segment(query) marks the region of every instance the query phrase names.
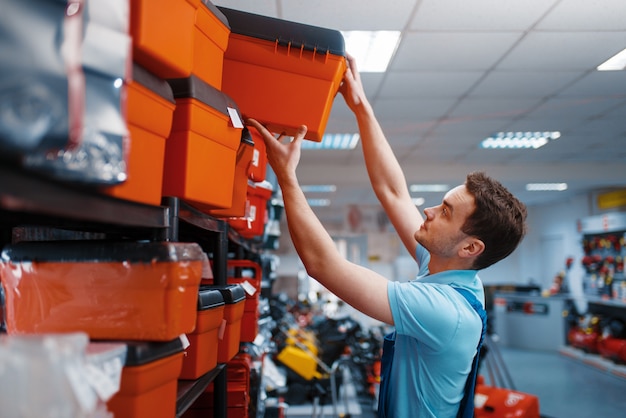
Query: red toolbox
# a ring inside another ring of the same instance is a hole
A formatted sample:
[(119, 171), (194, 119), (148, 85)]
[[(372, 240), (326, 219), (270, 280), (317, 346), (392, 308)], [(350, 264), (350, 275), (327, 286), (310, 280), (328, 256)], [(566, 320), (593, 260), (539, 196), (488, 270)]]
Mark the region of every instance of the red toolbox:
[(503, 388), (494, 387), (481, 384), (477, 384), (474, 397), (475, 407), (475, 418), (502, 417), (529, 418), (540, 418), (539, 407), (539, 400), (536, 396)]
[(186, 348), (182, 368), (180, 375), (180, 379), (197, 379), (217, 366), (218, 346), (218, 333), (224, 319), (224, 312), (225, 306), (224, 299), (220, 291), (216, 289), (208, 289), (204, 288), (199, 290), (198, 295), (198, 312), (195, 330), (187, 336), (190, 345)]
[(248, 182), (247, 195), (246, 212), (243, 217), (233, 217), (228, 219), (229, 225), (241, 235), (245, 238), (252, 238), (258, 236), (262, 236), (267, 222), (267, 204), (273, 193), (273, 186), (267, 181), (255, 183)]
[(153, 205), (160, 205), (166, 140), (170, 133), (175, 105), (175, 101), (171, 87), (167, 82), (135, 64), (133, 68), (133, 81), (128, 85), (127, 108), (127, 118), (130, 140), (127, 171), (129, 176), (124, 183), (103, 189), (104, 193), (120, 198)]
[(6, 329), (11, 334), (42, 333), (85, 332), (93, 339), (120, 340), (145, 340), (168, 341), (184, 333), (191, 333), (195, 327), (198, 289), (202, 272), (202, 248), (194, 243), (148, 242), (117, 242), (89, 240), (77, 241), (22, 242), (6, 246), (3, 251), (0, 266), (0, 277), (6, 296)]
[(256, 129), (251, 129), (250, 132), (254, 145), (254, 150), (252, 160), (248, 174), (249, 179), (255, 182), (263, 182), (266, 178), (267, 166), (268, 162), (267, 159), (266, 146), (264, 140)]
[(228, 43), (230, 32), (228, 21), (218, 8), (208, 0), (201, 0), (201, 2), (197, 7), (195, 19), (195, 25), (193, 33), (193, 46), (192, 73), (196, 75), (204, 81), (216, 88), (221, 89), (222, 81), (223, 59)]
[(235, 283), (239, 284), (244, 288), (246, 299), (241, 329), (241, 342), (253, 342), (258, 334), (259, 327), (258, 323), (259, 319), (259, 298), (261, 290), (262, 274), (261, 266), (257, 263), (251, 260), (228, 260), (228, 283)]
[(133, 59), (141, 65), (160, 77), (167, 78), (188, 77), (191, 73), (193, 62), (193, 47), (196, 12), (199, 1), (187, 0), (131, 0), (130, 29), (133, 41)]
[(272, 18), (236, 10), (219, 7), (229, 22), (231, 32), (226, 52), (224, 56), (222, 90), (236, 100), (245, 115), (258, 120), (267, 126), (270, 131), (294, 136), (301, 124), (308, 126), (307, 140), (321, 141), (334, 100), (346, 68), (344, 39), (339, 31)]
[(114, 413), (116, 418), (135, 418), (139, 417), (162, 418), (171, 418), (176, 416), (176, 410), (178, 378), (181, 370), (183, 358), (183, 346), (180, 338), (167, 342), (128, 342), (126, 361), (122, 371), (120, 390), (107, 403), (109, 410)]
[(168, 80), (173, 90), (176, 101), (172, 130), (166, 144), (165, 162), (162, 195), (178, 197), (201, 210), (224, 208), (231, 208), (232, 202), (237, 152), (241, 143), (242, 131), (241, 116), (235, 102), (226, 95), (192, 74), (190, 78)]
[(216, 289), (220, 291), (223, 297), (225, 303), (224, 314), (224, 319), (219, 332), (218, 354), (217, 363), (226, 363), (232, 359), (239, 351), (241, 328), (241, 321), (243, 316), (245, 305), (245, 293), (242, 287), (237, 284), (228, 284), (226, 285), (204, 285), (200, 286), (201, 290), (208, 289)]

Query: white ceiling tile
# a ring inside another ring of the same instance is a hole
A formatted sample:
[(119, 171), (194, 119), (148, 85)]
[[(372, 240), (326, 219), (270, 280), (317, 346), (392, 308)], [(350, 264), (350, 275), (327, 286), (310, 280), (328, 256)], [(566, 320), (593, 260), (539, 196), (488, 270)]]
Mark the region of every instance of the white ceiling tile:
[(581, 72), (577, 71), (564, 72), (560, 71), (534, 71), (493, 71), (489, 73), (471, 93), (471, 97), (508, 97), (537, 98), (549, 96), (554, 94), (577, 78), (581, 76)]
[(423, 0), (410, 26), (410, 30), (457, 30), (518, 31), (523, 30), (537, 22), (546, 11), (554, 4), (556, 0), (532, 0), (518, 1), (484, 0), (461, 1), (457, 0)]
[(398, 98), (392, 99), (377, 99), (374, 104), (374, 109), (379, 119), (394, 122), (402, 121), (422, 123), (420, 122), (434, 122), (453, 105), (456, 99), (439, 99), (417, 98), (408, 99)]
[(544, 30), (578, 30), (587, 31), (626, 30), (626, 2), (622, 0), (565, 0), (559, 2), (555, 8), (537, 25), (537, 29)]
[(390, 65), (392, 71), (412, 70), (429, 71), (467, 71), (484, 70), (492, 67), (506, 51), (508, 51), (523, 34), (514, 32), (506, 33), (490, 33), (456, 32), (454, 33), (408, 33), (403, 39)]
[(592, 97), (596, 96), (613, 97), (619, 97), (626, 98), (626, 71), (611, 71), (605, 72), (593, 71), (577, 82), (566, 89), (560, 92), (560, 96), (573, 97)]
[(415, 6), (416, 0), (388, 0), (383, 2), (376, 0), (361, 0), (356, 2), (329, 0), (307, 0), (306, 2), (298, 1), (281, 1), (284, 19), (341, 30), (397, 30), (406, 26)]
[(452, 119), (468, 119), (487, 120), (510, 119), (520, 117), (535, 107), (539, 104), (539, 100), (531, 98), (480, 98), (466, 97), (453, 110), (449, 116)]
[(278, 12), (276, 0), (212, 0), (213, 5), (221, 6), (232, 9), (239, 10), (271, 17), (278, 17)]
[(621, 103), (619, 99), (608, 98), (599, 96), (601, 97), (573, 98), (563, 98), (561, 97), (553, 98), (540, 105), (526, 116), (531, 119), (551, 119), (555, 121), (565, 120), (582, 121), (600, 115)]
[(482, 72), (475, 71), (473, 72), (425, 72), (389, 72), (383, 83), (380, 98), (404, 98), (417, 96), (422, 97), (440, 97), (445, 98), (456, 97), (470, 89), (477, 81), (482, 76)]
[(531, 32), (499, 63), (497, 69), (512, 70), (555, 70), (560, 71), (583, 70), (591, 70), (623, 48), (626, 38), (626, 32)]

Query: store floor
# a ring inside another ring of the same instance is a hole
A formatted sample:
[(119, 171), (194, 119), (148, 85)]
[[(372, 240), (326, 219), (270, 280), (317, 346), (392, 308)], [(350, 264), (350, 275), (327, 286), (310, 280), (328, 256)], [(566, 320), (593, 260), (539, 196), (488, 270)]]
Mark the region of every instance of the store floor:
[[(626, 374), (620, 377), (602, 367), (602, 363), (586, 361), (563, 352), (527, 350), (499, 347), (500, 353), (517, 391), (533, 394), (539, 398), (541, 416), (547, 418), (616, 418), (626, 416)], [(369, 401), (359, 397), (352, 388), (348, 387), (347, 397), (342, 399), (338, 406), (338, 413), (343, 414), (347, 410), (351, 418), (372, 418), (376, 416)], [(314, 408), (310, 405), (291, 406), (287, 411), (287, 417), (334, 417), (332, 405)]]
[(611, 362), (597, 361), (596, 356), (584, 356), (587, 360), (566, 355), (561, 352), (534, 351), (500, 347), (501, 354), (509, 371), (516, 389), (539, 397), (541, 415), (550, 418), (614, 418), (626, 416), (626, 376), (620, 377), (613, 374), (615, 365)]

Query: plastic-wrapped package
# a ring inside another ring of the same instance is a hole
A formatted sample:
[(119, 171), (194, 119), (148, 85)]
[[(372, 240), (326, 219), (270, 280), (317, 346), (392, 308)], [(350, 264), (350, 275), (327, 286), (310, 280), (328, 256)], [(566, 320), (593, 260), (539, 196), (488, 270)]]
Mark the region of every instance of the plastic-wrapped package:
[(48, 173), (59, 179), (90, 184), (117, 184), (125, 181), (127, 176), (128, 130), (126, 124), (125, 102), (126, 102), (125, 83), (132, 78), (132, 62), (131, 57), (132, 41), (129, 34), (129, 9), (128, 0), (85, 0), (84, 15), (84, 30), (80, 45), (79, 56), (85, 80), (84, 101), (85, 105), (84, 124), (79, 145), (28, 153), (23, 160), (23, 165), (27, 168)]
[(112, 418), (106, 407), (106, 403), (120, 388), (122, 364), (126, 354), (126, 346), (122, 344), (110, 344), (92, 349), (91, 354), (87, 355), (88, 347), (94, 346), (89, 341), (87, 335), (80, 333), (19, 336), (0, 335), (0, 417), (76, 418)]
[(10, 334), (34, 333), (85, 332), (93, 339), (116, 340), (167, 341), (194, 330), (197, 313), (196, 306), (202, 270), (202, 248), (194, 243), (146, 242), (115, 242), (91, 240), (78, 241), (22, 242), (6, 246), (2, 252), (0, 267), (0, 278), (6, 294), (6, 327)]
[(23, 0), (3, 2), (0, 17), (0, 149), (4, 155), (17, 156), (23, 153), (58, 148), (70, 148), (79, 145), (83, 125), (85, 84), (79, 52), (83, 36), (84, 0), (66, 1)]

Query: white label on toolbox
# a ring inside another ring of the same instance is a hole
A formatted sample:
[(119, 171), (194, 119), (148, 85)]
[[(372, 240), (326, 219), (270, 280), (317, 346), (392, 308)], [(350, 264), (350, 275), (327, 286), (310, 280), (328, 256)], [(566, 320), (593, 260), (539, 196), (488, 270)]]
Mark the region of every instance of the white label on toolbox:
[(234, 128), (244, 129), (244, 126), (242, 122), (236, 109), (229, 107), (228, 108), (228, 112), (230, 116), (230, 118)]
[(260, 158), (260, 152), (258, 149), (254, 149), (253, 152), (252, 164), (254, 167), (258, 167), (259, 166)]
[(474, 404), (475, 408), (480, 409), (482, 409), (488, 399), (488, 396), (483, 394), (477, 393), (475, 393), (474, 400)]
[(186, 334), (181, 334), (179, 337), (180, 340), (182, 344), (184, 350), (190, 346), (190, 343), (188, 338)]
[(246, 293), (252, 296), (256, 293), (257, 289), (256, 288), (253, 284), (250, 283), (250, 281), (245, 280), (239, 284), (242, 286)]

